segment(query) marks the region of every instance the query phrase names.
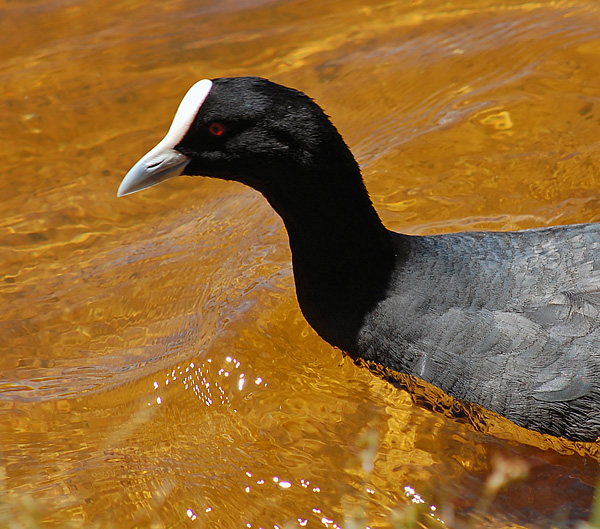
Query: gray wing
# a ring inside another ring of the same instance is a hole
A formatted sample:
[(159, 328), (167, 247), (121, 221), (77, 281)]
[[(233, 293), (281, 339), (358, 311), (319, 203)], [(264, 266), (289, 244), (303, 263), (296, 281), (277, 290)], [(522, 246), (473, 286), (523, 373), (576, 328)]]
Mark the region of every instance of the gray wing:
[[(409, 262), (410, 271), (394, 283), (395, 294), (383, 300), (367, 318), (360, 337), (361, 356), (402, 372), (415, 375), (439, 387), (454, 397), (478, 404), (497, 412), (525, 427), (573, 438), (592, 438), (600, 432), (600, 293), (600, 271), (596, 256), (600, 254), (600, 233), (597, 227), (581, 226), (555, 230), (545, 230), (499, 234), (462, 234), (424, 238)], [(563, 246), (556, 247), (557, 239)]]
[(556, 359), (537, 374), (533, 395), (535, 399), (548, 402), (570, 401), (588, 394), (592, 391), (593, 382), (599, 375), (598, 346), (600, 342), (600, 278), (593, 277), (581, 282), (576, 288), (559, 293), (542, 306), (528, 308), (525, 313), (530, 320), (539, 326), (548, 338), (549, 347), (556, 352)]

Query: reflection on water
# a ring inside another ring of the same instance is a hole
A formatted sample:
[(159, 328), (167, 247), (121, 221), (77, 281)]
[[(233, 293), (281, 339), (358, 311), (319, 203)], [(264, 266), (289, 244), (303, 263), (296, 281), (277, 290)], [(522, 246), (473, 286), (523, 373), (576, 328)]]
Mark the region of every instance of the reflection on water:
[(419, 515), (425, 524), (543, 527), (588, 518), (597, 477), (597, 447), (568, 443), (521, 431), (491, 414), (462, 409), (430, 388), (408, 380), (414, 395), (398, 390), (322, 342), (302, 319), (295, 301), (289, 251), (281, 223), (258, 194), (232, 183), (180, 178), (126, 199), (116, 199), (117, 186), (128, 168), (162, 136), (182, 95), (199, 77), (256, 74), (305, 90), (327, 110), (361, 162), (374, 202), (389, 227), (415, 234), (466, 229), (508, 229), (600, 220), (598, 161), (600, 12), (595, 2), (580, 0), (534, 4), (519, 2), (294, 2), (240, 1), (94, 2), (33, 0), (2, 3), (0, 62), (4, 89), (0, 127), (2, 158), (0, 242), (0, 525), (116, 527), (392, 527)]

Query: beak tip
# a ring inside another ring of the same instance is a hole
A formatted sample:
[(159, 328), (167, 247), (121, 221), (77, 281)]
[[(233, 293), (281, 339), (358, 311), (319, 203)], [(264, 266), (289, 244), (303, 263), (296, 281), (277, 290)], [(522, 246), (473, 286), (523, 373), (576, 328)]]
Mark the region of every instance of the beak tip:
[(127, 178), (124, 178), (119, 187), (117, 191), (117, 197), (122, 197), (133, 193), (138, 189), (130, 183)]
[(121, 182), (117, 192), (117, 197), (122, 197), (153, 186), (158, 184), (166, 180), (180, 175), (185, 167), (191, 161), (188, 157), (172, 149), (164, 149), (158, 151), (154, 149), (133, 166)]

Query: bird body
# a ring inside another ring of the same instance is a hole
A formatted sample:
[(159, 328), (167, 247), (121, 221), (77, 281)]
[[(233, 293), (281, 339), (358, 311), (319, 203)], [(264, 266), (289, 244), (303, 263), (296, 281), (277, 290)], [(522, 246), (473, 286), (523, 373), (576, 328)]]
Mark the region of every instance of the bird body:
[(440, 388), (453, 397), (483, 406), (504, 416), (523, 427), (572, 439), (594, 441), (600, 431), (600, 328), (598, 324), (600, 313), (600, 229), (598, 225), (584, 224), (511, 232), (477, 232), (403, 238), (400, 243), (404, 257), (402, 264), (393, 270), (387, 291), (366, 317), (359, 333), (356, 351), (358, 356), (400, 372), (414, 375)]
[(186, 95), (166, 137), (131, 169), (119, 188), (119, 196), (138, 191), (179, 174), (200, 175), (242, 182), (261, 192), (282, 219), (288, 232), (298, 301), (305, 318), (324, 339), (351, 355), (427, 381), (454, 397), (489, 409), (528, 429), (581, 441), (595, 441), (600, 434), (600, 224), (585, 224), (509, 232), (469, 232), (428, 236), (411, 236), (388, 231), (380, 221), (364, 185), (358, 164), (340, 135), (319, 106), (301, 92), (259, 78), (243, 77), (199, 81)]

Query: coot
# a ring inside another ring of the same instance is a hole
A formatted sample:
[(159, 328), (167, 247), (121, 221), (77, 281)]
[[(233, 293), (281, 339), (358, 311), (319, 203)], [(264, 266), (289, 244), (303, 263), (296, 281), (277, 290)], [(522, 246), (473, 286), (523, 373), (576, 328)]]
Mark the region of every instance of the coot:
[(387, 230), (379, 219), (363, 183), (359, 167), (343, 139), (320, 107), (303, 93), (258, 77), (205, 79), (194, 85), (184, 97), (166, 137), (131, 169), (120, 185), (118, 196), (139, 191), (180, 174), (207, 176), (240, 182), (260, 191), (283, 220), (289, 236), (298, 301), (304, 316), (321, 337), (351, 355), (430, 382), (452, 396), (497, 412), (522, 427), (578, 441), (596, 441), (600, 433), (600, 224), (571, 225), (512, 232), (470, 232), (428, 236), (409, 236)]

